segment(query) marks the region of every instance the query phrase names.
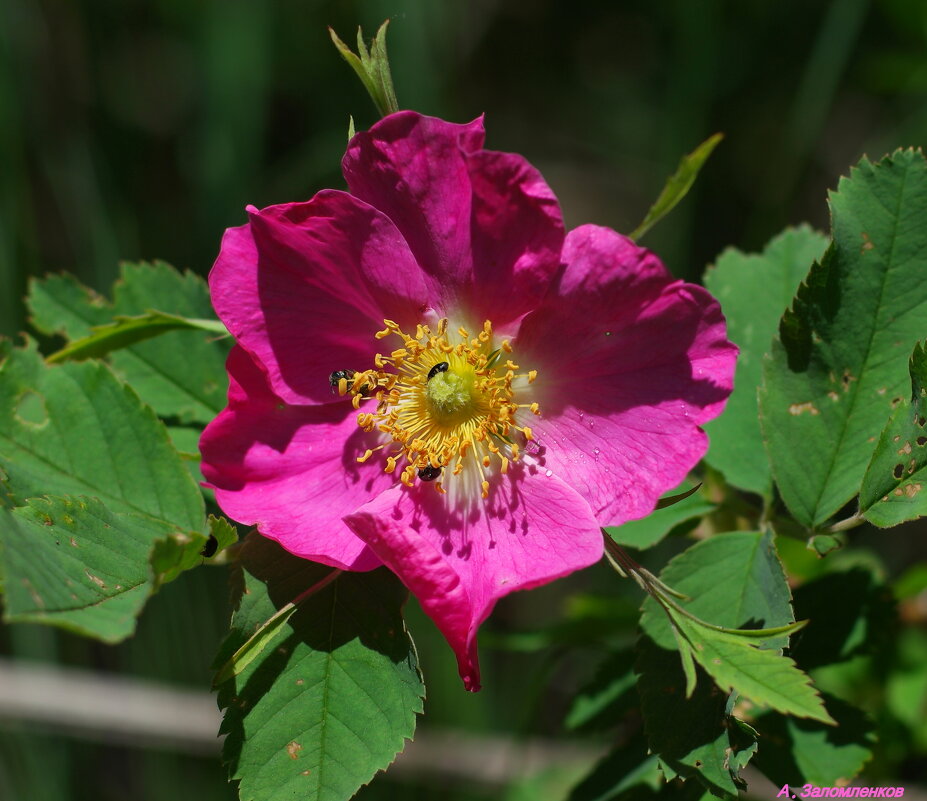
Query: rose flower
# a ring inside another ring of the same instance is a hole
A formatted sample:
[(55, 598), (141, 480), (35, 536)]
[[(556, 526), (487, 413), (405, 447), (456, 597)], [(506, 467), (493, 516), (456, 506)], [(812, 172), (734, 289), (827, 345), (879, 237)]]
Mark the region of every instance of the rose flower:
[(209, 279), (214, 308), (237, 342), (228, 360), (229, 405), (206, 429), (200, 442), (204, 473), (223, 511), (299, 556), (346, 570), (370, 570), (384, 563), (412, 590), (454, 649), (466, 688), (480, 688), (476, 633), (500, 596), (535, 586), (595, 563), (604, 553), (601, 528), (648, 515), (661, 494), (678, 485), (707, 449), (707, 437), (698, 426), (719, 414), (731, 390), (736, 355), (717, 302), (702, 288), (673, 279), (654, 255), (611, 229), (586, 224), (565, 235), (558, 202), (538, 171), (519, 155), (485, 150), (482, 120), (460, 125), (401, 111), (352, 137), (342, 164), (349, 192), (325, 190), (307, 202), (248, 209), (249, 222), (226, 232)]

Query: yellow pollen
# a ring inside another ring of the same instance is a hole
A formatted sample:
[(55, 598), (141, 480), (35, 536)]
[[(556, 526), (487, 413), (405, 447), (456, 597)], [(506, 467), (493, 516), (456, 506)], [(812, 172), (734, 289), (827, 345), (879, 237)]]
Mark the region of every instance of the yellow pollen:
[(539, 403), (523, 396), (526, 391), (525, 377), (531, 384), (538, 374), (533, 370), (515, 375), (520, 366), (511, 359), (500, 360), (500, 354), (514, 352), (509, 340), (496, 340), (491, 321), (485, 321), (472, 339), (468, 328), (461, 326), (455, 330), (460, 340), (450, 341), (448, 319), (441, 319), (433, 331), (427, 324), (416, 324), (413, 337), (392, 320), (384, 320), (384, 329), (373, 334), (377, 340), (396, 335), (402, 346), (375, 355), (372, 368), (355, 372), (350, 383), (344, 377), (338, 381), (338, 392), (350, 395), (355, 410), (369, 399), (374, 410), (357, 414), (357, 425), (366, 432), (378, 432), (382, 444), (367, 450), (356, 461), (366, 463), (376, 451), (389, 446), (383, 471), (392, 475), (399, 468), (399, 480), (410, 488), (418, 481), (433, 481), (436, 492), (447, 494), (449, 476), (455, 476), (454, 490), (489, 497), (489, 473), (495, 465), (504, 475), (521, 457), (523, 444), (534, 436), (522, 417), (529, 413), (540, 415)]

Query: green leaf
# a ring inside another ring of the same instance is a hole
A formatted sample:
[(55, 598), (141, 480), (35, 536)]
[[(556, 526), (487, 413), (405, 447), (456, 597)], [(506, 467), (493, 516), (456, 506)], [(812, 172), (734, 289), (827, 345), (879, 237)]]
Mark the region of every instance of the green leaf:
[(927, 514), (927, 492), (923, 491), (927, 480), (927, 351), (922, 343), (914, 348), (909, 362), (912, 390), (910, 399), (900, 404), (891, 416), (879, 439), (863, 480), (860, 492), (860, 512), (867, 520), (881, 527), (893, 526)]
[(186, 318), (157, 311), (149, 311), (144, 314), (130, 317), (117, 315), (116, 321), (107, 325), (94, 327), (90, 335), (76, 340), (47, 357), (47, 361), (52, 364), (70, 360), (80, 360), (103, 356), (114, 350), (118, 350), (139, 342), (176, 330), (191, 330), (204, 331), (217, 336), (227, 336), (228, 332), (222, 323), (215, 320)]
[(111, 512), (135, 514), (151, 520), (158, 529), (167, 525), (181, 531), (203, 531), (205, 520), (203, 497), (170, 442), (164, 426), (130, 389), (119, 382), (107, 367), (97, 362), (69, 363), (49, 368), (30, 343), (25, 349), (13, 349), (9, 342), (0, 341), (0, 469), (7, 477), (4, 484), (12, 504), (21, 505), (29, 498), (45, 495), (84, 495), (101, 499)]
[[(717, 535), (697, 543), (670, 561), (659, 577), (666, 583), (693, 600), (685, 605), (687, 611), (704, 621), (731, 629), (756, 629), (782, 626), (792, 623), (791, 595), (776, 553), (772, 535), (753, 532), (733, 532)], [(673, 648), (675, 644), (669, 623), (663, 611), (651, 597), (645, 601), (641, 626), (663, 648)], [(783, 637), (773, 643), (776, 648), (787, 644)]]
[(693, 151), (681, 159), (676, 171), (668, 180), (654, 204), (652, 205), (644, 219), (630, 235), (632, 239), (638, 240), (677, 205), (686, 195), (694, 183), (700, 170), (715, 148), (723, 138), (723, 134), (717, 133), (703, 142)]
[(89, 335), (93, 326), (102, 325), (112, 320), (112, 309), (107, 299), (82, 284), (71, 274), (51, 274), (42, 279), (30, 279), (26, 303), (30, 313), (30, 322), (35, 329), (46, 335), (61, 335), (70, 341)]
[[(241, 801), (275, 801), (297, 797), (333, 801), (347, 799), (378, 771), (386, 768), (414, 732), (415, 715), (422, 711), (423, 688), (413, 645), (405, 629), (400, 610), (408, 594), (392, 573), (383, 569), (365, 573), (342, 573), (308, 598), (242, 670), (219, 688), (219, 702), (225, 713), (221, 731), (226, 734), (224, 754), (232, 778), (239, 780)], [(251, 534), (241, 550), (245, 586), (239, 609), (233, 619), (232, 630), (221, 650), (216, 664), (225, 664), (273, 615), (331, 574), (332, 569), (293, 557), (269, 540)]]
[(769, 351), (780, 320), (812, 263), (822, 257), (828, 242), (827, 238), (805, 226), (784, 231), (768, 243), (761, 254), (746, 254), (734, 249), (726, 250), (704, 276), (705, 287), (720, 301), (727, 323), (728, 336), (740, 349), (732, 393), (722, 415), (704, 426), (710, 438), (710, 448), (704, 459), (723, 474), (729, 484), (769, 498), (771, 491), (771, 474), (758, 419), (757, 390), (762, 380), (762, 358)]
[(3, 545), (0, 560), (8, 583), (5, 599), (5, 621), (51, 624), (110, 643), (122, 640), (134, 632), (136, 618), (155, 586), (154, 576), (147, 560), (157, 538), (173, 531), (171, 525), (136, 514), (113, 513), (95, 498), (56, 498), (30, 499), (28, 505), (14, 510), (11, 521), (0, 530)]
[[(654, 545), (676, 528), (701, 518), (715, 510), (716, 506), (704, 496), (697, 493), (698, 485), (678, 494), (679, 487), (662, 500), (680, 499), (663, 507), (658, 503), (656, 510), (643, 519), (632, 521), (617, 527), (610, 527), (605, 529), (611, 538), (620, 545), (641, 549), (645, 549)], [(685, 482), (681, 487), (688, 487), (691, 482)]]
[(757, 754), (755, 765), (777, 785), (810, 783), (820, 787), (846, 786), (872, 756), (872, 747), (876, 740), (873, 722), (861, 711), (833, 696), (825, 695), (827, 708), (836, 721), (837, 726), (829, 726), (817, 721), (790, 719), (776, 713), (768, 713), (761, 716), (756, 724), (760, 732), (762, 745)]
[(693, 657), (723, 691), (735, 691), (758, 705), (767, 706), (783, 713), (830, 723), (835, 723), (824, 708), (822, 701), (812, 686), (809, 678), (797, 668), (794, 661), (776, 651), (756, 647), (738, 636), (705, 628), (682, 616), (677, 616), (674, 621), (690, 644)]
[(237, 541), (237, 531), (226, 518), (209, 515), (207, 522), (208, 533), (196, 532), (175, 533), (155, 543), (151, 558), (152, 567), (155, 573), (157, 586), (173, 580), (183, 572), (202, 565), (208, 560), (214, 560), (218, 557), (223, 562), (222, 552)]
[(221, 553), (226, 549), (235, 544), (238, 540), (238, 533), (235, 527), (230, 521), (223, 517), (217, 517), (210, 514), (207, 521), (210, 535), (216, 539), (216, 549), (215, 553)]
[(726, 795), (736, 795), (739, 789), (735, 772), (729, 768), (731, 755), (749, 746), (737, 738), (735, 725), (729, 713), (728, 697), (702, 675), (691, 698), (686, 698), (684, 691), (686, 680), (674, 645), (669, 649), (660, 646), (644, 631), (637, 644), (636, 670), (645, 732), (649, 748), (659, 759), (665, 775), (670, 779), (677, 775), (685, 779), (696, 778), (707, 787)]
[[(380, 26), (368, 52), (364, 42), (362, 30), (358, 27), (357, 38), (357, 55), (340, 39), (332, 28), (328, 29), (332, 41), (342, 56), (354, 71), (364, 86), (381, 116), (385, 116), (399, 110), (398, 102), (396, 97), (387, 55), (386, 42), (386, 35), (389, 19)], [(353, 130), (353, 119), (350, 126)]]
[(919, 150), (898, 151), (875, 165), (864, 158), (831, 196), (833, 244), (801, 285), (791, 309), (782, 318), (779, 336), (764, 367), (764, 385), (760, 392), (761, 422), (776, 482), (787, 507), (799, 522), (810, 527), (820, 527), (858, 492), (877, 434), (894, 405), (907, 394), (906, 362), (912, 346), (923, 334), (923, 321), (927, 315), (927, 227), (921, 223), (927, 213), (927, 163)]
[[(644, 603), (636, 669), (646, 732), (651, 749), (660, 757), (662, 763), (684, 777), (696, 776), (707, 785), (732, 795), (738, 788), (728, 767), (730, 754), (751, 748), (729, 712), (729, 698), (701, 674), (691, 698), (685, 699), (687, 679), (680, 664), (672, 623), (654, 599), (648, 598)], [(686, 610), (711, 623), (731, 628), (783, 626), (792, 621), (789, 590), (770, 534), (737, 531), (701, 541), (673, 559), (660, 574), (663, 581), (691, 598)]]
[[(168, 325), (148, 329), (168, 332), (154, 339), (140, 341), (110, 354), (111, 365), (160, 416), (177, 418), (183, 422), (207, 423), (225, 406), (227, 386), (225, 362), (231, 343), (229, 337), (219, 337), (209, 329), (217, 329), (219, 323), (210, 319), (213, 315), (207, 286), (202, 279), (189, 272), (181, 273), (161, 261), (150, 264), (122, 264), (120, 280), (114, 285), (114, 299), (112, 305), (68, 276), (55, 275), (31, 283), (27, 303), (31, 312), (31, 322), (41, 333), (62, 335), (71, 342), (94, 337), (94, 327), (109, 325), (116, 318), (143, 317), (156, 310), (165, 318), (182, 318), (188, 321), (203, 321), (173, 329)], [(106, 329), (104, 336), (117, 333), (116, 329)]]

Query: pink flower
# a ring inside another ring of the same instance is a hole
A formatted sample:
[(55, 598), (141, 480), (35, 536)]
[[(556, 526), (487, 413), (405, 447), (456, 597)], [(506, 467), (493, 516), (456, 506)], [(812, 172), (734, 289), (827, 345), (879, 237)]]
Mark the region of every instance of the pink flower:
[(537, 170), (517, 155), (484, 150), (482, 119), (463, 126), (400, 111), (352, 138), (342, 164), (350, 192), (323, 190), (310, 201), (249, 210), (249, 224), (228, 230), (209, 280), (215, 309), (238, 343), (229, 359), (229, 405), (202, 434), (203, 470), (225, 512), (300, 556), (347, 570), (368, 570), (385, 563), (410, 588), (454, 648), (466, 688), (479, 689), (476, 631), (499, 598), (515, 590), (534, 587), (594, 563), (603, 555), (601, 527), (648, 515), (660, 495), (680, 482), (704, 453), (708, 441), (698, 425), (719, 414), (731, 390), (736, 350), (727, 340), (720, 306), (704, 289), (673, 279), (654, 255), (609, 229), (586, 224), (565, 235), (557, 201)]

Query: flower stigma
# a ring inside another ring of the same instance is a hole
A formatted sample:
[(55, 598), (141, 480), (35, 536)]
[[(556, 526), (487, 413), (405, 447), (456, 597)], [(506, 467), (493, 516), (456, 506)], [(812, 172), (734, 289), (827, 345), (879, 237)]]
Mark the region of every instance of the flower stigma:
[(532, 429), (523, 422), (526, 413), (540, 414), (539, 403), (518, 402), (538, 373), (534, 370), (525, 372), (509, 357), (513, 350), (507, 339), (495, 346), (492, 324), (487, 320), (475, 337), (464, 327), (457, 328), (456, 337), (449, 333), (448, 319), (442, 318), (433, 332), (427, 325), (418, 325), (413, 337), (392, 320), (384, 320), (385, 329), (376, 333), (376, 338), (398, 337), (403, 345), (387, 354), (376, 353), (373, 369), (353, 373), (346, 370), (331, 375), (340, 395), (351, 395), (354, 407), (359, 410), (362, 400), (373, 399), (377, 405), (374, 412), (360, 411), (356, 422), (366, 432), (380, 431), (385, 441), (358, 457), (357, 462), (365, 462), (378, 450), (386, 452), (385, 472), (393, 473), (399, 468), (401, 482), (412, 488), (417, 480), (432, 482), (437, 492), (446, 493), (445, 484), (452, 476), (457, 487), (467, 495), (478, 490), (483, 499), (489, 496), (488, 473), (494, 469), (507, 474), (510, 464), (521, 460), (524, 444), (533, 439)]

